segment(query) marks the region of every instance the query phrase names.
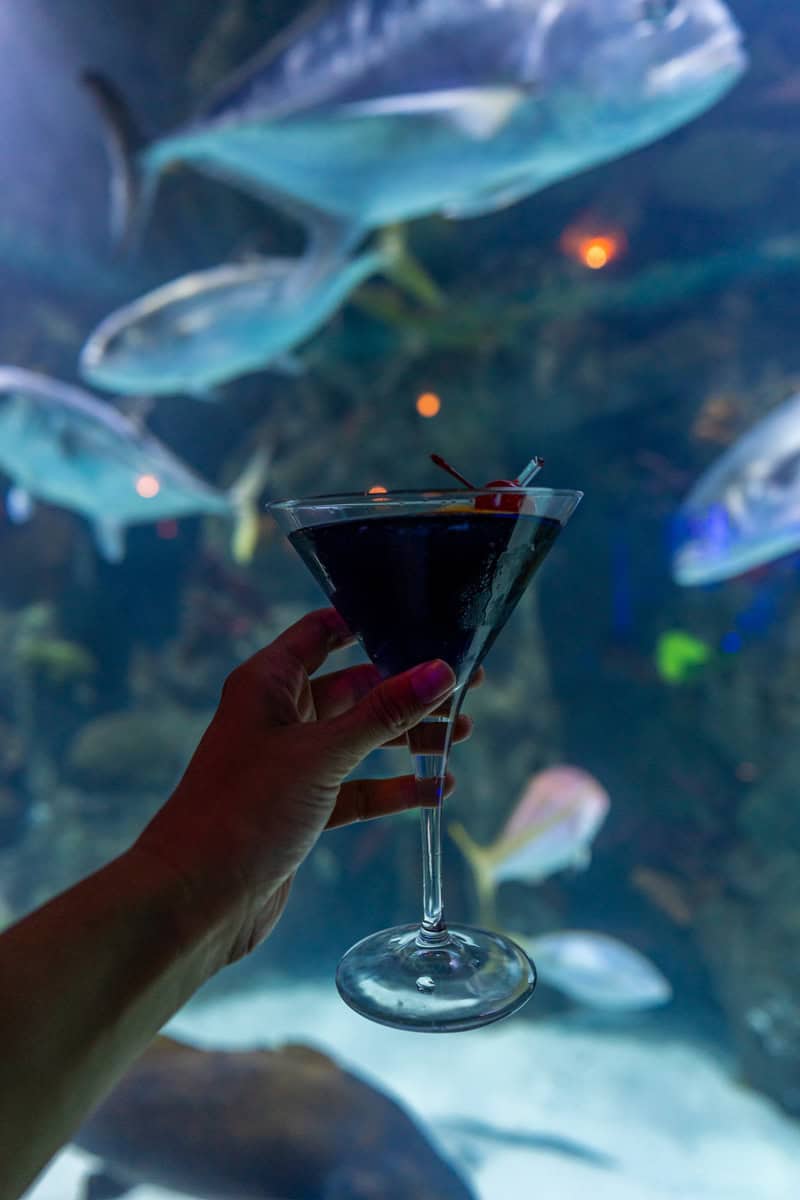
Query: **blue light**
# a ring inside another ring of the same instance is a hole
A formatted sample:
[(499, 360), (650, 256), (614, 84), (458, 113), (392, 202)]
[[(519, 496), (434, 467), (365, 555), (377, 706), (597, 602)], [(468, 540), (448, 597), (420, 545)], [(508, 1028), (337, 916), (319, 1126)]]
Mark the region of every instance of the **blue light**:
[(738, 633), (731, 631), (722, 638), (721, 644), (721, 648), (724, 653), (734, 654), (740, 651), (743, 645), (743, 641), (741, 637)]

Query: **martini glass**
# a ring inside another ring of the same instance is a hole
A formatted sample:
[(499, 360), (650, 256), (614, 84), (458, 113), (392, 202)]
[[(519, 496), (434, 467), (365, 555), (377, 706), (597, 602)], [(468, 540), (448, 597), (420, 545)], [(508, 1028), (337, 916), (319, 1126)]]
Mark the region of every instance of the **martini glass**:
[(268, 509), (384, 678), (436, 657), (446, 660), (456, 674), (457, 686), (442, 710), (426, 718), (407, 735), (420, 796), (437, 803), (421, 808), (423, 903), (422, 922), (375, 932), (357, 943), (343, 956), (337, 971), (337, 988), (345, 1002), (365, 1017), (393, 1027), (430, 1032), (464, 1030), (488, 1024), (514, 1012), (531, 996), (536, 980), (535, 968), (521, 947), (497, 933), (445, 922), (441, 875), (441, 803), (453, 730), (468, 684), (583, 494), (579, 491), (492, 487), (479, 490), (429, 491), (334, 495), (271, 503)]

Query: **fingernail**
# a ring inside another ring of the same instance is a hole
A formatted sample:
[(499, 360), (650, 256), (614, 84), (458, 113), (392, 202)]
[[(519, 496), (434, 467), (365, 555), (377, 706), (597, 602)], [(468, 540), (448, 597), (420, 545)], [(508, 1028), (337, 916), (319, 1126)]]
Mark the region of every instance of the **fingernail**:
[(435, 660), (416, 669), (411, 676), (411, 686), (418, 699), (426, 704), (442, 698), (453, 690), (456, 681), (453, 671), (443, 660)]

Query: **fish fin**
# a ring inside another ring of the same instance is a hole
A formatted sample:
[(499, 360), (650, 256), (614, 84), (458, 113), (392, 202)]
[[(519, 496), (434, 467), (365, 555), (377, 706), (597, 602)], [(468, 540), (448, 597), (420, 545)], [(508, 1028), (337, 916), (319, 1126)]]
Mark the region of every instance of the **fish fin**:
[(478, 898), (481, 924), (493, 925), (495, 920), (494, 912), (495, 908), (496, 888), (493, 873), (493, 857), (489, 848), (481, 846), (474, 841), (460, 822), (454, 822), (448, 825), (448, 833), (464, 855), (471, 868)]
[(245, 82), (270, 68), (282, 53), (299, 42), (320, 23), (330, 9), (330, 0), (316, 0), (311, 5), (302, 9), (299, 16), (293, 18), (257, 52), (246, 60), (211, 91), (198, 113), (199, 118), (215, 113), (224, 106), (231, 96), (236, 94)]
[(459, 200), (447, 202), (442, 211), (445, 217), (452, 219), (466, 219), (480, 216), (507, 208), (519, 201), (528, 197), (537, 188), (537, 178), (529, 173), (525, 178), (509, 184), (483, 190)]
[(328, 1054), (304, 1043), (287, 1043), (280, 1046), (277, 1052), (291, 1059), (299, 1064), (316, 1066), (334, 1070), (338, 1072), (342, 1069)]
[[(397, 1169), (396, 1155), (385, 1153), (378, 1159), (374, 1157), (366, 1158), (362, 1151), (354, 1161), (335, 1166), (326, 1176), (318, 1200), (375, 1200), (386, 1195), (390, 1188), (393, 1197), (398, 1195), (398, 1191), (391, 1185), (394, 1180), (405, 1176), (405, 1172)], [(404, 1185), (402, 1189), (403, 1193), (409, 1195), (414, 1194)]]
[(12, 524), (19, 525), (25, 524), (31, 517), (35, 510), (35, 503), (30, 493), (26, 489), (15, 484), (10, 487), (7, 493), (5, 506), (7, 515)]
[(232, 542), (232, 551), (234, 559), (238, 562), (248, 562), (252, 558), (259, 537), (259, 514), (256, 506), (258, 498), (268, 478), (271, 461), (271, 454), (265, 446), (259, 446), (245, 467), (241, 475), (229, 492), (229, 497), (236, 514), (236, 520)]
[(93, 526), (94, 537), (97, 548), (102, 557), (113, 563), (120, 563), (125, 557), (125, 535), (123, 526), (116, 522), (107, 518), (101, 518), (94, 521)]
[(210, 386), (202, 387), (204, 386), (195, 385), (187, 389), (187, 394), (191, 396), (195, 399), (204, 403), (209, 403), (216, 404), (220, 403), (223, 397), (221, 389)]
[(153, 411), (155, 404), (155, 397), (151, 395), (133, 395), (131, 396), (119, 396), (113, 399), (115, 405), (139, 430), (143, 427), (147, 418)]
[(121, 1181), (112, 1174), (102, 1170), (87, 1175), (83, 1187), (82, 1200), (114, 1200), (128, 1193), (133, 1185)]
[(270, 360), (268, 364), (269, 369), (275, 370), (293, 377), (298, 377), (306, 374), (306, 366), (303, 360), (299, 356), (286, 352)]
[(568, 1137), (542, 1131), (502, 1127), (470, 1117), (450, 1117), (439, 1121), (434, 1127), (437, 1133), (443, 1133), (446, 1139), (452, 1135), (473, 1142), (494, 1143), (534, 1152), (548, 1152), (564, 1155), (591, 1163), (596, 1166), (612, 1168), (618, 1166), (615, 1160), (603, 1152)]
[(305, 256), (325, 257), (330, 260), (343, 259), (357, 247), (364, 237), (364, 230), (358, 222), (349, 222), (338, 217), (330, 215), (307, 204), (300, 204), (290, 198), (285, 211), (302, 223), (307, 234)]
[(422, 266), (408, 251), (404, 229), (400, 226), (392, 226), (382, 230), (377, 248), (383, 263), (382, 271), (385, 275), (426, 306), (433, 308), (442, 308), (444, 304), (444, 297), (438, 286)]
[(140, 165), (139, 154), (146, 144), (121, 93), (108, 79), (99, 72), (84, 70), (81, 75), (81, 82), (91, 97), (103, 123), (104, 139), (111, 170), (111, 232), (115, 246), (122, 250), (130, 250), (139, 240), (154, 197), (155, 181)]
[(516, 109), (529, 93), (521, 87), (500, 85), (491, 87), (457, 88), (431, 92), (412, 93), (344, 104), (336, 110), (336, 115), (373, 117), (388, 116), (422, 117), (446, 122), (471, 139), (479, 141), (491, 138), (508, 122)]
[(587, 869), (590, 865), (592, 856), (590, 847), (587, 845), (582, 845), (576, 849), (571, 865), (573, 871), (582, 871)]

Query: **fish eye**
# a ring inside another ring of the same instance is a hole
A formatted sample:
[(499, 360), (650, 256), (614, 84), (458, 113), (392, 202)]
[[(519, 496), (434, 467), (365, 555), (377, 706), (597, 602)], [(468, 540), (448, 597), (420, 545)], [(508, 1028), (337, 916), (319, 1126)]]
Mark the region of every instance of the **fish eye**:
[(660, 24), (667, 20), (676, 10), (679, 6), (681, 0), (640, 0), (641, 14), (643, 19), (654, 24)]

